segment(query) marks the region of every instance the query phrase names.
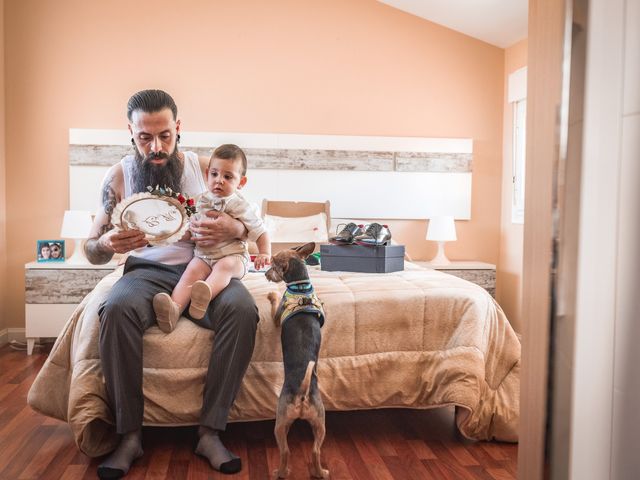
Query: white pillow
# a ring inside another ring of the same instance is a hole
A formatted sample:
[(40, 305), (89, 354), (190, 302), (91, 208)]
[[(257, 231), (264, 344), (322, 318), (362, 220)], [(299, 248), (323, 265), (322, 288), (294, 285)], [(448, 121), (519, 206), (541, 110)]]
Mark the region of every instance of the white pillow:
[(328, 242), (327, 220), (325, 212), (322, 212), (311, 216), (301, 217), (283, 217), (271, 215), (265, 215), (264, 220), (265, 227), (269, 233), (271, 242), (288, 243), (315, 242)]

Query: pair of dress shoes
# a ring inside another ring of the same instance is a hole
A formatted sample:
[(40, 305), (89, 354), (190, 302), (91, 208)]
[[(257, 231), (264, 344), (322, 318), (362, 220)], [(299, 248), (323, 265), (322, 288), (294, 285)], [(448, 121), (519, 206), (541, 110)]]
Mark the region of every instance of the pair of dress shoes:
[(348, 245), (355, 244), (367, 246), (381, 246), (390, 244), (391, 237), (391, 233), (387, 225), (383, 225), (376, 223), (372, 223), (366, 226), (353, 223), (348, 223), (343, 229), (334, 236), (329, 239), (330, 243), (338, 245)]

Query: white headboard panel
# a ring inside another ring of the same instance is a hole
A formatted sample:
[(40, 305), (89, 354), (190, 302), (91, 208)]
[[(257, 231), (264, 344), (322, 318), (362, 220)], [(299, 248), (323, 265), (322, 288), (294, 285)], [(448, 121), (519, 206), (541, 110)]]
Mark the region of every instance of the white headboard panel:
[(329, 171), (253, 170), (248, 177), (248, 182), (242, 193), (247, 199), (260, 205), (263, 198), (274, 200), (319, 201), (329, 200), (331, 204), (331, 215), (336, 218), (385, 219), (423, 219), (438, 215), (440, 211), (445, 210), (458, 219), (468, 219), (470, 214), (471, 173), (391, 172), (379, 172), (359, 171), (341, 172)]
[[(209, 155), (214, 147), (223, 143), (236, 143), (246, 151), (249, 163), (248, 182), (242, 193), (252, 202), (261, 205), (263, 200), (330, 201), (333, 218), (422, 219), (437, 215), (452, 215), (458, 219), (470, 219), (472, 177), (471, 173), (472, 139), (298, 135), (193, 132), (183, 132), (181, 144), (183, 150), (195, 150), (201, 155)], [(99, 204), (101, 182), (108, 168), (131, 150), (129, 133), (125, 130), (70, 129), (70, 209), (95, 211)]]
[(110, 167), (88, 165), (84, 166), (70, 165), (69, 170), (70, 202), (70, 210), (81, 210), (95, 212), (100, 204), (101, 193), (100, 188), (105, 175)]

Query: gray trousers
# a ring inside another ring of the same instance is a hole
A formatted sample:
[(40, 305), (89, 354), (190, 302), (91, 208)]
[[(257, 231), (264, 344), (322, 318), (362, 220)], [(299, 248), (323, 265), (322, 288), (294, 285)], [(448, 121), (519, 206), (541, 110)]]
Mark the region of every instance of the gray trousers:
[[(100, 325), (99, 340), (101, 364), (104, 375), (108, 399), (115, 418), (117, 433), (122, 434), (141, 429), (144, 409), (142, 387), (143, 364), (142, 359), (142, 337), (146, 329), (156, 324), (152, 301), (155, 294), (161, 292), (171, 293), (187, 265), (166, 265), (130, 256), (125, 264), (123, 276), (114, 285), (107, 299), (99, 308)], [(253, 297), (239, 280), (232, 279), (230, 284), (212, 301), (204, 318), (193, 322), (215, 332), (214, 343), (205, 382), (200, 424), (218, 430), (225, 430), (228, 415), (252, 355), (259, 316)]]

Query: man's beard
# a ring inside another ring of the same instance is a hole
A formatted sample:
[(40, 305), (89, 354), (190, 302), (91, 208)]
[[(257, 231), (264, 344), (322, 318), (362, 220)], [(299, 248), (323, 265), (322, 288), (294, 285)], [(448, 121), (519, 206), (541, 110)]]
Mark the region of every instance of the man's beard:
[[(151, 153), (144, 158), (136, 149), (132, 173), (133, 193), (147, 192), (147, 185), (153, 188), (157, 185), (161, 187), (168, 187), (177, 192), (181, 192), (181, 184), (183, 169), (183, 165), (178, 155), (177, 146), (171, 156), (163, 152)], [(167, 160), (165, 164), (161, 166), (153, 164), (150, 161), (157, 158), (166, 158)]]

